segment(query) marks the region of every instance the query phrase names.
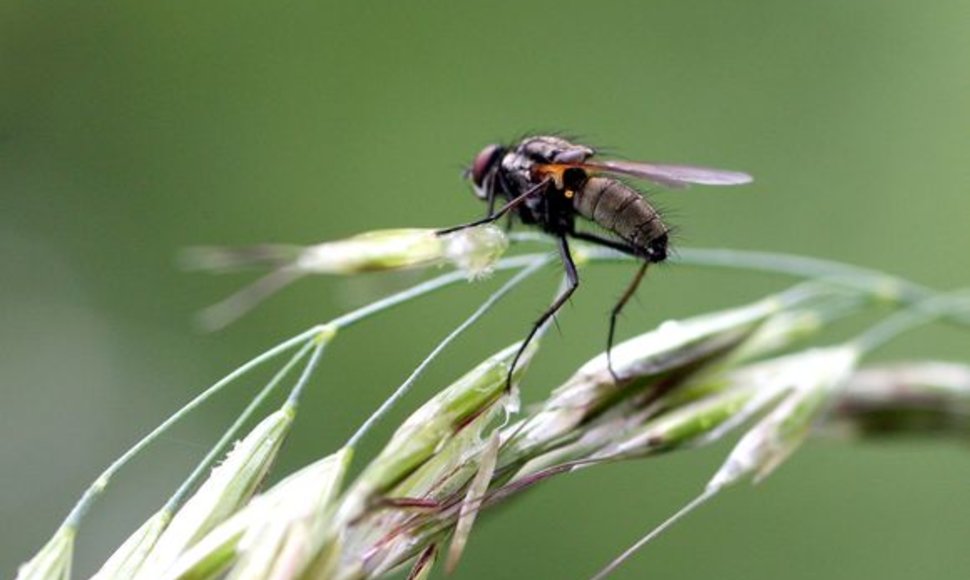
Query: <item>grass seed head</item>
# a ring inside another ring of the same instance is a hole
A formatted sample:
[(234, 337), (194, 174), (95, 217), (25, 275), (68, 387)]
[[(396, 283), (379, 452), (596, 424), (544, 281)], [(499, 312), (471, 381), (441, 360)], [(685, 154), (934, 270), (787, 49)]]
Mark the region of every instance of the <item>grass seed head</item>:
[(920, 361), (878, 365), (861, 369), (850, 378), (835, 407), (834, 419), (829, 426), (855, 435), (882, 436), (893, 434), (949, 435), (964, 439), (970, 434), (970, 366), (959, 363), (932, 361)]
[(294, 268), (307, 273), (351, 274), (369, 271), (398, 269), (422, 266), (438, 262), (443, 259), (446, 246), (432, 229), (405, 229), (380, 230), (364, 233), (342, 240), (327, 242), (306, 248), (295, 261)]
[(767, 299), (749, 305), (677, 321), (667, 321), (652, 331), (626, 341), (614, 347), (612, 356), (613, 368), (621, 380), (617, 384), (609, 370), (606, 353), (602, 353), (586, 363), (552, 394), (539, 413), (530, 419), (511, 443), (521, 449), (536, 448), (574, 431), (576, 427), (624, 399), (646, 392), (652, 397), (672, 389), (690, 377), (715, 368), (717, 363), (750, 338), (781, 306), (776, 300)]
[(478, 279), (489, 275), (495, 262), (504, 254), (508, 247), (509, 243), (507, 236), (501, 229), (491, 225), (462, 229), (443, 236), (445, 247), (445, 257), (459, 269), (465, 272), (470, 279)]
[(756, 396), (756, 389), (750, 388), (730, 388), (725, 390), (675, 408), (647, 422), (623, 440), (617, 443), (605, 452), (624, 456), (670, 450), (704, 441), (713, 432), (717, 431), (748, 408)]
[(70, 580), (71, 570), (75, 533), (74, 529), (63, 525), (39, 552), (30, 560), (19, 567), (17, 576), (17, 580)]
[(343, 240), (323, 243), (304, 249), (294, 263), (295, 268), (307, 273), (353, 274), (361, 272), (419, 267), (441, 263), (446, 261), (467, 272), (471, 278), (484, 274), (508, 247), (507, 237), (500, 229), (490, 225), (456, 231), (439, 237), (434, 229), (403, 229), (381, 230), (363, 233)]
[(167, 510), (163, 509), (155, 513), (126, 540), (109, 558), (91, 580), (120, 580), (132, 578), (140, 568), (171, 520), (172, 514)]
[(236, 248), (207, 247), (190, 249), (183, 253), (182, 264), (189, 269), (223, 272), (253, 267), (270, 268), (270, 272), (227, 298), (200, 313), (199, 322), (205, 329), (214, 330), (224, 327), (273, 294), (308, 274), (350, 275), (366, 272), (409, 269), (449, 263), (460, 269), (471, 279), (485, 276), (508, 247), (508, 239), (503, 231), (490, 225), (464, 229), (440, 237), (434, 229), (422, 228), (379, 230), (364, 233), (348, 238), (305, 247), (295, 246), (265, 245)]
[[(337, 452), (313, 463), (288, 476), (261, 494), (254, 496), (248, 504), (213, 529), (203, 538), (182, 554), (166, 575), (173, 578), (207, 577), (232, 567), (232, 577), (249, 578), (268, 578), (280, 571), (280, 577), (294, 577), (313, 562), (334, 535), (328, 525), (334, 504), (352, 455), (351, 449), (343, 448)], [(282, 574), (282, 570), (292, 570), (293, 574)]]
[[(384, 449), (366, 469), (358, 481), (362, 486), (361, 491), (368, 494), (385, 490), (396, 484), (430, 458), (470, 419), (478, 415), (498, 400), (505, 392), (510, 362), (520, 346), (516, 343), (494, 355), (467, 373), (435, 396), (416, 411), (400, 426)], [(517, 365), (513, 381), (519, 378), (527, 365), (530, 354), (534, 349), (530, 348)]]
[(147, 578), (158, 577), (176, 562), (179, 556), (221, 522), (233, 514), (248, 500), (268, 470), (294, 419), (294, 412), (288, 407), (271, 414), (261, 422), (229, 452), (224, 462), (214, 469), (206, 481), (175, 515), (140, 568), (138, 577)]
[(791, 454), (804, 439), (815, 422), (833, 401), (838, 389), (846, 383), (861, 353), (851, 345), (812, 350), (782, 357), (754, 365), (749, 370), (752, 381), (761, 389), (782, 393), (780, 401), (771, 412), (743, 436), (708, 485), (708, 490), (717, 490), (752, 474), (757, 482), (765, 477)]

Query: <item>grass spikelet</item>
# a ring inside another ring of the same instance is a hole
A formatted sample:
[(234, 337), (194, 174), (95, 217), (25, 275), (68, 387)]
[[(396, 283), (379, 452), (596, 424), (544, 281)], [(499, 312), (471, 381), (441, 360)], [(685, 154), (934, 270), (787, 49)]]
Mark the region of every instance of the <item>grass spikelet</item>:
[(158, 577), (171, 566), (180, 556), (206, 533), (235, 512), (247, 501), (268, 470), (294, 419), (293, 409), (285, 408), (270, 415), (255, 428), (232, 450), (223, 463), (213, 471), (209, 478), (174, 517), (171, 523), (160, 537), (140, 568), (137, 577), (142, 578)]
[(71, 576), (71, 569), (74, 545), (75, 530), (67, 526), (61, 526), (45, 546), (41, 548), (33, 558), (19, 567), (17, 576), (17, 580), (68, 580)]
[(804, 439), (827, 406), (832, 403), (835, 392), (847, 380), (861, 354), (850, 345), (809, 351), (760, 364), (758, 370), (766, 375), (761, 378), (760, 388), (786, 392), (777, 407), (743, 437), (708, 484), (708, 489), (717, 490), (748, 475), (753, 475), (756, 481), (763, 479), (791, 454)]
[(216, 527), (190, 549), (184, 552), (166, 573), (169, 578), (208, 577), (229, 567), (233, 567), (233, 576), (240, 578), (288, 577), (307, 567), (330, 536), (327, 517), (340, 490), (352, 453), (350, 449), (345, 448), (290, 475), (265, 492), (256, 496), (242, 509)]
[(170, 522), (173, 515), (166, 509), (162, 509), (154, 514), (128, 538), (104, 564), (98, 572), (93, 576), (92, 580), (108, 580), (133, 578), (146, 560)]
[(907, 361), (864, 367), (850, 378), (837, 401), (829, 428), (837, 433), (876, 438), (896, 435), (945, 436), (964, 441), (970, 433), (970, 364), (938, 361)]
[(229, 272), (250, 268), (269, 267), (272, 271), (240, 291), (201, 313), (199, 319), (204, 328), (211, 330), (222, 328), (273, 294), (304, 276), (311, 274), (349, 275), (377, 271), (409, 269), (450, 263), (472, 279), (486, 276), (508, 247), (508, 240), (501, 230), (492, 226), (482, 226), (439, 236), (434, 229), (413, 228), (371, 231), (342, 240), (327, 242), (311, 246), (265, 245), (237, 248), (203, 247), (190, 249), (183, 254), (181, 262), (187, 269)]

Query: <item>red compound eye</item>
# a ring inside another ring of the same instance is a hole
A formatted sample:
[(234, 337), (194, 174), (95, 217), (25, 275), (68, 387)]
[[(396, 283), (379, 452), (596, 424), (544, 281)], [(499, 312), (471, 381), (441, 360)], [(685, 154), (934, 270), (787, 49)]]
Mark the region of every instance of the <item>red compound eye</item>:
[(473, 163), (471, 171), (471, 175), (473, 182), (476, 186), (481, 186), (486, 175), (493, 165), (498, 162), (501, 157), (504, 150), (500, 145), (493, 144), (486, 147), (477, 155)]

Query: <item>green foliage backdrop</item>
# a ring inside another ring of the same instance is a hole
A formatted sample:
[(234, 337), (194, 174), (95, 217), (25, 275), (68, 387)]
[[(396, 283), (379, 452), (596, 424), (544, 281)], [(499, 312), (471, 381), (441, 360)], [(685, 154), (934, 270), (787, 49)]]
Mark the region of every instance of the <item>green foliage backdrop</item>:
[[(6, 576), (47, 539), (83, 488), (109, 461), (204, 385), (283, 337), (415, 279), (407, 276), (310, 279), (282, 293), (227, 330), (207, 336), (193, 329), (192, 314), (248, 280), (188, 275), (174, 266), (179, 248), (199, 243), (312, 242), (382, 227), (449, 225), (483, 211), (460, 180), (460, 169), (484, 144), (538, 130), (564, 130), (625, 157), (739, 168), (757, 176), (753, 187), (656, 195), (680, 228), (679, 243), (807, 253), (885, 269), (943, 289), (969, 283), (970, 147), (970, 2), (875, 0), (803, 2), (402, 2), (29, 3), (10, 0), (0, 5), (0, 517), (0, 568)], [(622, 577), (820, 578), (964, 578), (970, 569), (968, 492), (970, 453), (957, 446), (909, 441), (873, 446), (813, 442), (761, 487), (730, 490), (649, 548), (620, 572)], [(675, 457), (591, 469), (556, 481), (482, 520), (459, 572), (466, 578), (587, 576), (700, 489), (726, 449), (720, 448)], [(496, 280), (437, 294), (354, 329), (329, 349), (279, 467), (284, 472), (334, 449), (446, 332), (468, 314)], [(238, 389), (176, 432), (119, 478), (113, 493), (95, 509), (79, 539), (77, 573), (85, 574), (162, 500), (244, 402), (245, 389)], [(603, 346), (608, 309), (632, 271), (616, 265), (587, 269), (585, 284), (548, 339), (524, 388), (533, 400)], [(655, 270), (621, 325), (626, 336), (670, 317), (730, 305), (781, 287), (782, 279), (669, 267)], [(423, 380), (408, 409), (497, 348), (519, 338), (557, 285), (548, 274), (531, 283), (468, 335)], [(886, 354), (970, 360), (966, 334), (935, 328), (894, 343)]]

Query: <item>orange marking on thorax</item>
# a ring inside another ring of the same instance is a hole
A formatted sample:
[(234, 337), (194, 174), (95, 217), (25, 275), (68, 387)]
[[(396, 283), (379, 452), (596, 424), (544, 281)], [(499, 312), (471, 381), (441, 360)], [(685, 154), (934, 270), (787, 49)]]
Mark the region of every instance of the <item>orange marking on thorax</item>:
[[(564, 189), (563, 180), (565, 171), (572, 168), (581, 168), (589, 174), (589, 169), (580, 164), (563, 164), (552, 163), (548, 164), (536, 164), (532, 169), (533, 177), (538, 180), (551, 178), (558, 189)], [(566, 197), (571, 197), (568, 191)]]

